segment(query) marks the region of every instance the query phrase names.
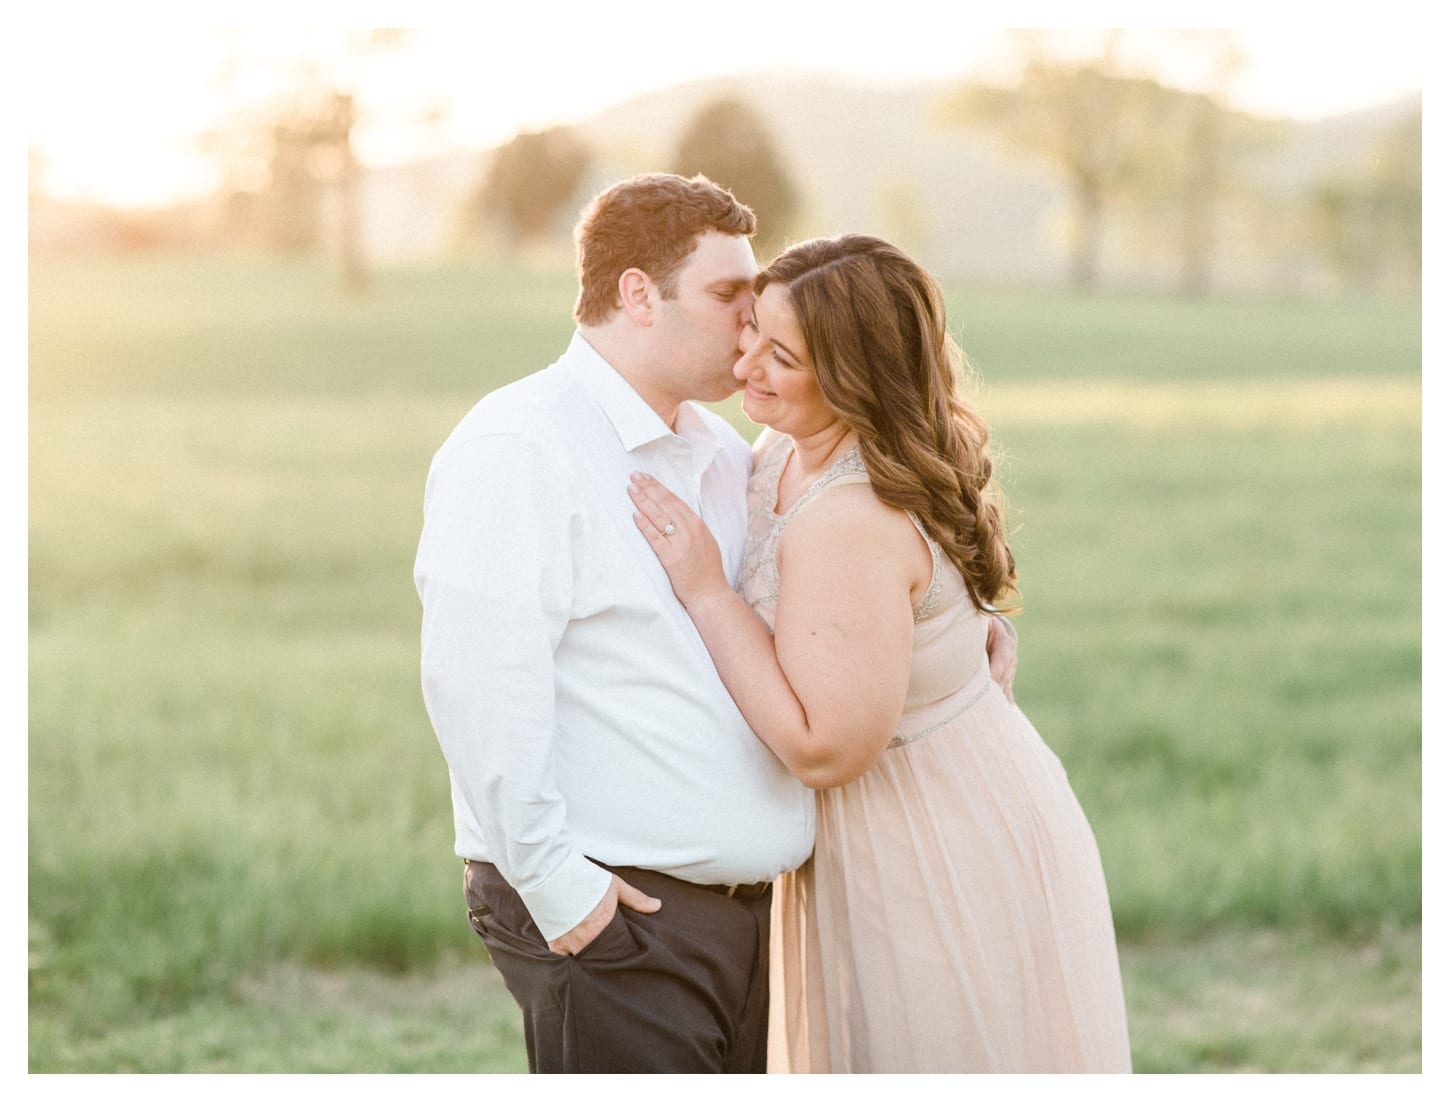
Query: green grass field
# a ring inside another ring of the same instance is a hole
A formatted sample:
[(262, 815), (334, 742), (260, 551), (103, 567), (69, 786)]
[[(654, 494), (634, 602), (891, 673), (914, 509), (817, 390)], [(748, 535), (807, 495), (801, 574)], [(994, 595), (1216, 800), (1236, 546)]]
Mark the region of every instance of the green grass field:
[[(573, 282), (567, 272), (464, 269), (383, 273), (367, 299), (344, 300), (321, 265), (253, 262), (72, 262), (35, 264), (30, 282), (30, 1070), (35, 1071), (521, 1071), (523, 1045), (512, 1006), (464, 921), (444, 766), (418, 695), (418, 601), (410, 581), (427, 463), (442, 438), (482, 392), (549, 362), (567, 342)], [(1419, 1071), (1421, 1064), (1420, 314), (1416, 304), (1065, 296), (951, 287), (952, 323), (984, 376), (980, 400), (999, 441), (1025, 598), (1017, 698), (1064, 762), (1101, 843), (1122, 949), (1136, 1068), (1145, 1071)]]

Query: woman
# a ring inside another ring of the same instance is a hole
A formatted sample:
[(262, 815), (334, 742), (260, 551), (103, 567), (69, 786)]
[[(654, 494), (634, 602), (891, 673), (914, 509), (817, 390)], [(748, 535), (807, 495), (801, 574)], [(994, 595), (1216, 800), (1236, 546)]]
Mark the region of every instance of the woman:
[(680, 500), (645, 475), (631, 485), (637, 524), (660, 558), (736, 702), (758, 735), (817, 796), (817, 839), (812, 860), (778, 884), (773, 928), (774, 1070), (825, 1072), (1130, 1071), (1125, 1012), (1108, 896), (1094, 838), (1055, 755), (989, 676), (984, 649), (991, 607), (1016, 589), (1016, 575), (991, 477), (986, 428), (957, 394), (959, 352), (947, 334), (940, 290), (921, 268), (884, 240), (849, 235), (791, 247), (758, 275), (755, 310), (737, 367), (746, 415), (764, 425), (750, 487), (750, 531), (738, 595), (728, 587), (710, 533)]

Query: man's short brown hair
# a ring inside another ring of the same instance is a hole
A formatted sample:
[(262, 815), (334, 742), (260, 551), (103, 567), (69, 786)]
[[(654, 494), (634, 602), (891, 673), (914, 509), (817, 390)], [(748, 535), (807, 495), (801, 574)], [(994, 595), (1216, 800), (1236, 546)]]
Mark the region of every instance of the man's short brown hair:
[(698, 235), (706, 231), (749, 237), (756, 231), (755, 215), (725, 190), (700, 174), (691, 179), (671, 174), (645, 174), (620, 182), (595, 197), (585, 209), (576, 228), (580, 289), (573, 316), (580, 325), (603, 324), (619, 308), (618, 281), (622, 272), (635, 267), (649, 275), (667, 299), (674, 296), (677, 275), (694, 249)]

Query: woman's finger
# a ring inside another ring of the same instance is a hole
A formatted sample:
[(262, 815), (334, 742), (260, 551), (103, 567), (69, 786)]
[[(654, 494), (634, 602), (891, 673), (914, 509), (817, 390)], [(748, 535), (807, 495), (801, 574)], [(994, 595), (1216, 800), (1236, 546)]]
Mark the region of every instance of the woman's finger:
[(641, 513), (637, 512), (632, 515), (636, 526), (657, 552), (668, 546), (668, 538), (659, 526)]
[(630, 487), (631, 496), (636, 506), (656, 528), (668, 535), (671, 535), (678, 529), (668, 509), (654, 498), (645, 488), (633, 482)]
[(690, 510), (683, 500), (655, 478), (641, 471), (636, 471), (631, 475), (632, 483), (640, 488), (642, 492), (658, 505), (674, 515), (678, 515)]

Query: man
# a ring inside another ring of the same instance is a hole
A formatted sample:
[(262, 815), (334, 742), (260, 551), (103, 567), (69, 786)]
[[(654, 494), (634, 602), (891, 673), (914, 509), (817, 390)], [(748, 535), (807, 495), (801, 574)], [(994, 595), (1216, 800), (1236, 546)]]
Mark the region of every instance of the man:
[[(577, 228), (580, 280), (575, 337), (554, 365), (484, 397), (449, 436), (430, 467), (415, 577), (423, 606), (423, 695), (450, 770), (458, 855), (464, 858), (469, 917), (522, 1011), (531, 1071), (764, 1072), (770, 882), (807, 859), (813, 845), (813, 796), (755, 739), (717, 676), (707, 651), (634, 523), (626, 489), (632, 470), (650, 472), (700, 513), (720, 544), (727, 577), (736, 577), (743, 550), (750, 449), (724, 421), (690, 401), (724, 399), (740, 386), (731, 373), (752, 301), (754, 215), (705, 178), (646, 175), (617, 184), (592, 200)], [(999, 667), (1014, 660), (1015, 646), (1005, 637), (992, 656)]]

